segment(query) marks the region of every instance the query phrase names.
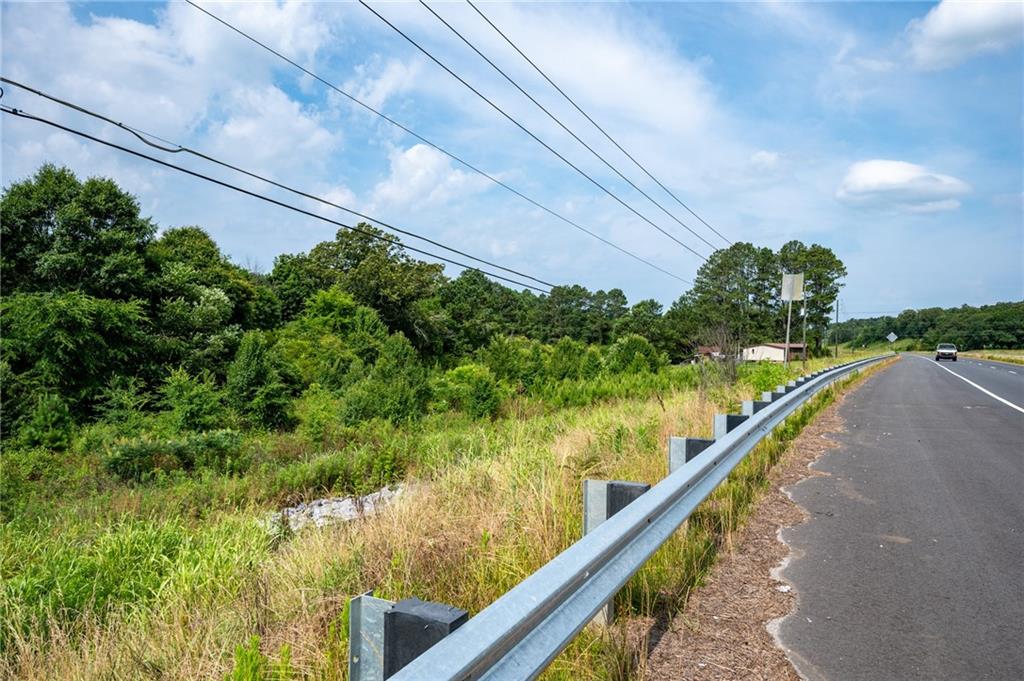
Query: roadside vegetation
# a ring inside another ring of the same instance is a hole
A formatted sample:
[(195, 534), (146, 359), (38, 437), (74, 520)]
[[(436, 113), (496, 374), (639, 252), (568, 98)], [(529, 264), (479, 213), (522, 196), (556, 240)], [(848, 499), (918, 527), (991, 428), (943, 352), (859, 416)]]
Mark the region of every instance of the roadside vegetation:
[(895, 317), (891, 316), (849, 320), (833, 326), (833, 332), (840, 341), (857, 348), (888, 346), (885, 338), (891, 331), (901, 338), (897, 342), (897, 350), (934, 351), (938, 343), (953, 343), (961, 350), (1011, 350), (1024, 348), (1024, 300), (974, 307), (965, 305), (955, 308), (931, 308), (904, 311)]
[[(5, 189), (1, 205), (0, 379), (3, 393), (0, 515), (0, 676), (25, 678), (344, 678), (347, 599), (370, 588), (391, 599), (412, 595), (478, 610), (580, 536), (580, 481), (587, 476), (656, 481), (663, 477), (667, 434), (707, 435), (711, 414), (792, 377), (778, 365), (688, 364), (697, 345), (776, 341), (785, 317), (773, 288), (782, 269), (802, 268), (818, 297), (809, 308), (809, 337), (816, 347), (827, 334), (828, 314), (844, 269), (829, 249), (792, 242), (776, 253), (741, 243), (718, 252), (700, 270), (694, 287), (665, 312), (654, 300), (628, 306), (623, 293), (564, 286), (540, 295), (506, 288), (471, 270), (449, 280), (438, 265), (415, 260), (367, 224), (301, 254), (279, 256), (269, 274), (252, 273), (230, 262), (198, 226), (158, 230), (129, 195), (107, 179), (80, 180), (66, 170), (45, 165), (33, 178)], [(623, 596), (633, 613), (677, 602), (700, 577), (751, 493), (741, 471), (736, 485), (726, 485)], [(317, 497), (366, 493), (401, 482), (404, 492), (386, 513), (350, 524), (293, 533), (265, 522), (271, 510)], [(588, 633), (549, 672), (559, 678), (621, 677), (631, 666), (629, 648), (604, 635)]]
[(1024, 365), (1024, 350), (1000, 349), (993, 350), (971, 351), (964, 353), (959, 353), (963, 356), (981, 359), (998, 361)]

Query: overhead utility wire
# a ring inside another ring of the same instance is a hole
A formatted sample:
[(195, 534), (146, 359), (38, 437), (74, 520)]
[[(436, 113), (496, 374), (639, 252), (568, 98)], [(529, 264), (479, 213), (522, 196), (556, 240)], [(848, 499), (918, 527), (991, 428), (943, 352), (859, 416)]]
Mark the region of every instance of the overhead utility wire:
[(627, 203), (617, 195), (569, 160), (563, 155), (549, 145), (456, 73), (413, 39), (371, 7), (365, 0), (358, 0), (361, 4), (388, 26), (435, 63), (479, 97), (503, 116), (569, 166), (638, 217), (679, 245), (702, 260), (706, 260), (706, 257), (675, 237)]
[(589, 115), (567, 94), (499, 28), (470, 0), (465, 1), (525, 60), (557, 91), (581, 114), (615, 146), (651, 179), (678, 203), (703, 224), (727, 243), (731, 245), (731, 241), (694, 211), (632, 155), (624, 148), (601, 126)]
[(346, 224), (270, 197), (171, 163), (66, 126), (51, 120), (5, 105), (0, 105), (1, 112), (21, 118), (36, 121), (137, 157), (200, 179), (316, 219), (374, 239), (402, 247), (408, 250), (470, 270), (477, 271), (488, 276), (543, 293), (550, 293), (549, 290), (528, 284), (421, 249), (403, 244), (399, 240)]
[[(289, 186), (253, 172), (210, 156), (204, 153), (167, 140), (137, 128), (115, 120), (76, 104), (61, 99), (11, 79), (0, 76), (0, 82), (11, 84), (66, 107), (126, 130), (147, 145), (168, 153), (187, 153), (262, 181), (300, 196), (338, 209), (365, 219), (394, 231), (423, 241), (457, 254), (550, 287), (556, 285), (533, 276), (473, 255), (404, 229), (395, 226), (379, 219), (320, 197)], [(148, 138), (156, 139), (171, 146), (167, 147), (152, 143)]]
[(561, 128), (578, 142), (607, 167), (677, 223), (710, 248), (716, 249), (715, 245), (710, 242), (677, 217), (626, 176), (615, 166), (582, 139), (547, 108), (538, 101), (454, 27), (423, 0), (419, 0), (420, 4), (503, 77)]
[(691, 285), (692, 282), (669, 271), (603, 237), (524, 194), (511, 186), (419, 134), (308, 69), (254, 37), (190, 0), (184, 0), (191, 6), (253, 43), (274, 55), (357, 105), (379, 117), (418, 140), (452, 159), (463, 166), (485, 178), (548, 214), (613, 248), (637, 261), (685, 284)]

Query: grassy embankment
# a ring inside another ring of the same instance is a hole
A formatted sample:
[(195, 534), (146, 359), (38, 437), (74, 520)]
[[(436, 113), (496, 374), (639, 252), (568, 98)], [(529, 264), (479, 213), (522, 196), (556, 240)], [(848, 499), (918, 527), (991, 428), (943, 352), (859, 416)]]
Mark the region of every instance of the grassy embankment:
[(994, 349), (996, 350), (979, 350), (960, 353), (961, 356), (987, 360), (991, 360), (1024, 365), (1024, 349), (1020, 350)]
[[(430, 416), (413, 428), (374, 425), (313, 446), (291, 435), (268, 435), (252, 443), (255, 464), (245, 476), (170, 477), (143, 485), (116, 483), (104, 475), (97, 459), (82, 451), (74, 464), (44, 460), (23, 479), (17, 520), (0, 526), (0, 621), (0, 676), (76, 679), (127, 678), (344, 679), (346, 671), (347, 599), (372, 587), (382, 597), (395, 599), (414, 595), (479, 611), (580, 536), (581, 480), (587, 477), (658, 481), (665, 475), (665, 442), (670, 434), (708, 436), (712, 414), (781, 381), (776, 369), (759, 369), (732, 386), (689, 367), (674, 367), (657, 374), (562, 388), (543, 399), (514, 400), (498, 420), (476, 420), (448, 413)], [(700, 580), (764, 483), (765, 473), (810, 416), (833, 398), (826, 392), (765, 441), (697, 511), (688, 527), (664, 546), (620, 595), (620, 612), (641, 617), (673, 612)], [(366, 489), (400, 477), (408, 482), (407, 493), (387, 512), (361, 521), (292, 535), (264, 531), (258, 522), (269, 509), (301, 498)], [(548, 678), (628, 678), (643, 647), (620, 626), (583, 633), (550, 668)], [(815, 359), (811, 369), (832, 362)]]

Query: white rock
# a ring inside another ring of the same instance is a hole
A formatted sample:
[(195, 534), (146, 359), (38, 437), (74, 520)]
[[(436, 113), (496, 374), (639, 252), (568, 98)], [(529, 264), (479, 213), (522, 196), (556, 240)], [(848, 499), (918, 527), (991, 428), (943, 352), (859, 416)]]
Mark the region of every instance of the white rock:
[(270, 513), (265, 519), (264, 524), (269, 529), (281, 527), (286, 520), (291, 531), (297, 531), (310, 526), (321, 527), (338, 522), (346, 522), (377, 513), (384, 507), (401, 495), (403, 488), (401, 484), (394, 489), (386, 487), (376, 492), (360, 497), (342, 497), (322, 498)]

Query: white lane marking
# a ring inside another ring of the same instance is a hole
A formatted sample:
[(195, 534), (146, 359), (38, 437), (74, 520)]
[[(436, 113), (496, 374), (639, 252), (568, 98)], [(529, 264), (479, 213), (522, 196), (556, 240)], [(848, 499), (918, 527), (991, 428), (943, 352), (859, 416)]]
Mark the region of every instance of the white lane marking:
[(1012, 374), (1017, 375), (1017, 372), (1012, 370), (1009, 370), (1009, 373)]
[(1018, 411), (1019, 412), (1024, 413), (1024, 408), (1017, 405), (993, 393), (979, 385), (962, 376), (942, 365), (936, 362), (934, 365), (946, 371), (991, 397)]

